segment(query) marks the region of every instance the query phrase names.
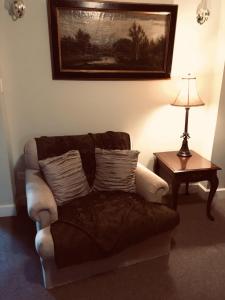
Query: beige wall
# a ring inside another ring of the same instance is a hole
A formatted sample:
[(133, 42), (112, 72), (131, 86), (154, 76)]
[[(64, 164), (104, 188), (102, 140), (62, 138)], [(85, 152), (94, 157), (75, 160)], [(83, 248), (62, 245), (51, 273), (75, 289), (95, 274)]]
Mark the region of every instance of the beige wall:
[[(12, 209), (15, 210), (12, 208), (13, 204), (13, 197), (11, 179), (10, 169), (9, 165), (8, 148), (6, 140), (5, 131), (3, 120), (3, 108), (0, 104), (0, 204), (5, 206), (11, 206), (11, 208), (7, 207), (8, 208), (4, 208), (8, 211)], [(0, 102), (1, 104), (2, 97), (0, 93)], [(1, 208), (0, 207), (0, 217), (2, 214)], [(5, 216), (5, 212), (4, 210), (4, 214)]]
[[(91, 132), (100, 132), (108, 130), (120, 130), (129, 132), (133, 142), (133, 148), (141, 150), (140, 161), (152, 168), (153, 152), (178, 149), (181, 143), (180, 136), (183, 131), (184, 121), (184, 109), (171, 107), (169, 104), (176, 94), (174, 80), (112, 81), (53, 81), (51, 77), (51, 68), (46, 6), (46, 0), (31, 1), (25, 0), (27, 8), (26, 13), (23, 19), (13, 22), (4, 8), (1, 0), (0, 17), (1, 21), (0, 34), (3, 47), (0, 59), (2, 63), (2, 74), (4, 81), (4, 95), (6, 104), (7, 126), (10, 136), (10, 144), (13, 165), (17, 164), (22, 153), (24, 144), (30, 137), (44, 135), (77, 134)], [(207, 105), (201, 108), (191, 109), (190, 116), (190, 148), (195, 149), (207, 157), (211, 157), (222, 76), (222, 71), (219, 61), (215, 59), (220, 43), (218, 30), (220, 21), (219, 13), (221, 0), (213, 2), (212, 13), (207, 23), (201, 26), (196, 23), (195, 18), (196, 7), (199, 1), (194, 0), (160, 1), (151, 1), (157, 3), (177, 3), (179, 7), (172, 73), (175, 79), (187, 72), (195, 72), (198, 77), (199, 92)]]

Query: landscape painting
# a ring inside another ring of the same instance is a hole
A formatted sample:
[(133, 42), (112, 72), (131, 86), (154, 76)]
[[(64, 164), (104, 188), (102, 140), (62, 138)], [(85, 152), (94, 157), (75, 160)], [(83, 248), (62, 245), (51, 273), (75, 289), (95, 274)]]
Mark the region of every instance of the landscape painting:
[(152, 78), (169, 77), (172, 60), (172, 54), (175, 30), (176, 14), (176, 6), (142, 5), (129, 4), (106, 2), (87, 2), (88, 5), (84, 6), (86, 1), (72, 1), (70, 0), (70, 5), (66, 6), (67, 1), (63, 1), (63, 6), (53, 7), (55, 19), (50, 21), (57, 25), (49, 32), (53, 35), (52, 40), (53, 74), (55, 69), (56, 79), (67, 78), (71, 79), (76, 78), (102, 79), (115, 78)]

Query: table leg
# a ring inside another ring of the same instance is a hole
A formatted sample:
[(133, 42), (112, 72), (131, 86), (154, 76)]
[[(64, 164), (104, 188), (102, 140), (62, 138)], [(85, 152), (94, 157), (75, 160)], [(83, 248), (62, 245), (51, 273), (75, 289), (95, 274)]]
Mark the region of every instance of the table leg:
[(179, 191), (180, 183), (176, 181), (173, 181), (172, 184), (172, 207), (175, 211), (177, 208), (178, 192)]
[(158, 175), (159, 173), (159, 163), (157, 158), (154, 159), (153, 172)]
[(186, 182), (186, 186), (185, 193), (187, 195), (189, 195), (189, 182)]
[(207, 217), (212, 221), (214, 221), (214, 218), (211, 213), (211, 207), (212, 201), (217, 189), (219, 182), (217, 175), (216, 174), (214, 175), (209, 179), (210, 185), (210, 190), (207, 203)]

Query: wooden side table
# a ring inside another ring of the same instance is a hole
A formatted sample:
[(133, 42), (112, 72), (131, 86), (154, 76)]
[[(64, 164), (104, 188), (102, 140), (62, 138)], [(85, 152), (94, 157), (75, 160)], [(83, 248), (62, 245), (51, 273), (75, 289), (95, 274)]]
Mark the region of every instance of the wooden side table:
[(210, 190), (207, 203), (207, 215), (210, 220), (214, 220), (214, 218), (211, 214), (211, 204), (219, 183), (217, 175), (217, 171), (222, 169), (193, 151), (191, 151), (192, 155), (191, 157), (178, 157), (176, 151), (170, 151), (168, 152), (162, 152), (154, 153), (155, 157), (154, 168), (154, 172), (160, 176), (172, 185), (172, 208), (176, 209), (177, 207), (178, 192), (181, 183), (186, 183), (186, 192), (188, 192), (188, 188), (189, 182), (197, 182), (207, 180), (210, 184)]

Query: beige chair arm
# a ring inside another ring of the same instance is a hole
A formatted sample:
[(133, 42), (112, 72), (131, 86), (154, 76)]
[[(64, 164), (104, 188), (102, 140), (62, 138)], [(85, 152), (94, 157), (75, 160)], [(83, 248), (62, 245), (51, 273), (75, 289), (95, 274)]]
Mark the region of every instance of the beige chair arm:
[(163, 203), (162, 196), (166, 194), (169, 190), (169, 187), (167, 183), (160, 177), (144, 166), (142, 164), (138, 163), (136, 170), (136, 187), (137, 193), (144, 197), (145, 199), (150, 201), (153, 202), (159, 202)]
[(50, 229), (50, 226), (48, 226), (38, 231), (35, 238), (35, 246), (36, 250), (40, 257), (41, 257), (44, 259), (50, 258), (54, 258), (54, 244), (52, 236)]
[(54, 222), (58, 219), (58, 215), (57, 206), (53, 195), (50, 189), (41, 176), (39, 170), (27, 169), (26, 172), (26, 185), (27, 207), (29, 216), (35, 221), (39, 223), (37, 227), (41, 228), (45, 227)]

